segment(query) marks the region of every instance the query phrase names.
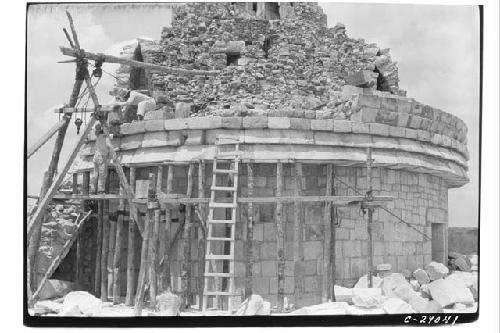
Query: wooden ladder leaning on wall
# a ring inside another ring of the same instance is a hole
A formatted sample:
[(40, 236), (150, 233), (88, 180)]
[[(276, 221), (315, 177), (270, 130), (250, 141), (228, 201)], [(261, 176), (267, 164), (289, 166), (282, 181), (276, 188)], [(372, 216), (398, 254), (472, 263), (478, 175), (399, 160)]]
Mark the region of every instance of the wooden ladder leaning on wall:
[[(235, 294), (234, 270), (235, 248), (235, 234), (237, 203), (239, 162), (240, 160), (239, 140), (233, 137), (220, 135), (216, 137), (216, 152), (213, 163), (213, 170), (210, 201), (209, 204), (209, 213), (207, 223), (207, 235), (206, 248), (203, 301), (202, 310), (206, 311), (208, 304), (209, 297), (215, 297), (214, 302), (214, 306), (218, 306), (218, 300), (222, 297), (227, 297), (227, 309), (229, 314), (233, 312), (231, 299)], [(212, 242), (215, 244), (222, 244), (222, 248), (229, 242), (230, 245), (229, 254), (212, 254)], [(223, 237), (215, 236), (215, 226), (217, 224), (225, 226), (230, 229), (230, 234)], [(214, 209), (224, 209), (225, 213), (229, 208), (231, 213), (229, 218), (226, 214), (224, 219), (216, 219), (214, 215)], [(228, 197), (232, 197), (232, 202), (216, 202), (216, 192), (229, 194)], [(216, 181), (223, 175), (227, 175), (232, 186), (224, 186)], [(229, 264), (228, 272), (218, 271), (216, 270), (223, 268), (224, 261)], [(228, 147), (234, 147), (234, 150), (221, 152), (221, 146)], [(222, 279), (226, 279), (226, 290), (222, 290)], [(222, 165), (228, 165), (227, 168), (218, 168)]]

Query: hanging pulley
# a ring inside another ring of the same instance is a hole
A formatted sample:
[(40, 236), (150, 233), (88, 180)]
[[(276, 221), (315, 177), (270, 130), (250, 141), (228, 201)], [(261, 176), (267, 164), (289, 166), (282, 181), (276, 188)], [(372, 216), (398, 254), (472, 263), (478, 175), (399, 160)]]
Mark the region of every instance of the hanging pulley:
[(97, 60), (95, 60), (94, 68), (92, 75), (97, 78), (103, 77), (102, 76), (102, 65), (104, 61), (105, 57), (101, 55), (100, 54)]
[(81, 124), (82, 126), (83, 122), (81, 118), (77, 118), (75, 119), (75, 123), (77, 130), (77, 134), (81, 133), (80, 132)]

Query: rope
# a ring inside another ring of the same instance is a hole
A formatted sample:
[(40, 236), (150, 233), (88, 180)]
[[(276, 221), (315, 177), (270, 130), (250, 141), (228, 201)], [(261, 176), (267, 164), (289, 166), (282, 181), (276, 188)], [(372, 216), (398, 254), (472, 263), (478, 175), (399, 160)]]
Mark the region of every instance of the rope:
[[(422, 232), (413, 226), (412, 224), (405, 221), (400, 217), (396, 215), (388, 209), (382, 206), (379, 207), (382, 209), (398, 220), (398, 222), (401, 222), (405, 224), (412, 229), (418, 233), (424, 236), (427, 240), (431, 241), (432, 239)], [(337, 180), (342, 184), (351, 189), (356, 193), (360, 195), (363, 195), (363, 193), (343, 181), (334, 175), (333, 174), (333, 178)]]
[[(123, 84), (127, 84), (128, 83), (122, 80), (118, 77), (105, 70), (101, 67), (102, 72), (112, 77), (116, 80)], [(97, 67), (92, 64), (90, 64), (93, 68)]]

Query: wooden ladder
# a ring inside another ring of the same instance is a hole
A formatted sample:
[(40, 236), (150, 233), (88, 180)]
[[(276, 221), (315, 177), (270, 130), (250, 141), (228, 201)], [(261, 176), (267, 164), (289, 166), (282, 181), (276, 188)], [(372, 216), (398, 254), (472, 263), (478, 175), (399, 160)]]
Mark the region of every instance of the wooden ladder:
[[(238, 172), (241, 151), (239, 149), (239, 140), (233, 137), (217, 135), (215, 143), (216, 145), (216, 152), (213, 163), (213, 172), (207, 224), (208, 229), (207, 234), (205, 262), (204, 284), (203, 301), (202, 310), (206, 311), (208, 304), (209, 297), (215, 297), (214, 302), (214, 306), (219, 306), (218, 302), (221, 297), (227, 297), (227, 309), (229, 314), (233, 312), (231, 299), (235, 294), (234, 272), (235, 246), (235, 233), (237, 202)], [(222, 249), (229, 241), (230, 247), (229, 254), (212, 254), (212, 241), (215, 244), (221, 244)], [(226, 226), (226, 228), (230, 228), (230, 235), (222, 237), (214, 235), (214, 229), (217, 224)], [(228, 197), (232, 197), (232, 202), (216, 202), (216, 192), (229, 193)], [(214, 209), (224, 209), (225, 213), (225, 219), (218, 219), (214, 218)], [(228, 177), (228, 181), (225, 187), (217, 184), (217, 179), (224, 175)], [(223, 270), (224, 263), (228, 263), (229, 267), (229, 272), (217, 271), (219, 269)], [(221, 146), (228, 147), (234, 147), (234, 150), (221, 152)], [(222, 279), (227, 279), (226, 290), (223, 290)], [(226, 214), (229, 208), (232, 215), (228, 218)], [(219, 168), (221, 164), (227, 164), (227, 168)], [(214, 282), (210, 285), (209, 286), (209, 282)]]

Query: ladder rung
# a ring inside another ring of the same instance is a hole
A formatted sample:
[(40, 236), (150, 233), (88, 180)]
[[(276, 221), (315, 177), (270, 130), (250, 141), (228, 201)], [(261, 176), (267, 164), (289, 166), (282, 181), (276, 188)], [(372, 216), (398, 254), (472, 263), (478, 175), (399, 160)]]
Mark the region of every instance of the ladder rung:
[(213, 291), (206, 291), (205, 290), (204, 295), (209, 296), (240, 296), (240, 294), (239, 293), (231, 292)]
[(213, 186), (212, 185), (211, 190), (216, 191), (235, 191), (238, 190), (234, 187), (225, 187), (217, 186)]
[(235, 240), (231, 238), (223, 237), (207, 237), (207, 241), (229, 241), (234, 242)]
[(233, 219), (229, 220), (209, 220), (208, 223), (221, 224), (234, 224), (235, 222), (235, 220), (231, 220)]
[(207, 256), (206, 254), (206, 259), (221, 260), (234, 260), (234, 256), (230, 255), (224, 255), (208, 254)]
[(216, 173), (222, 173), (237, 174), (238, 172), (237, 170), (229, 169), (214, 169), (216, 170), (212, 170)]
[(237, 208), (237, 204), (233, 203), (215, 202), (211, 202), (210, 204), (209, 202), (209, 207), (212, 208)]
[(223, 273), (211, 272), (209, 273), (205, 273), (205, 277), (234, 277), (234, 274), (232, 273)]

